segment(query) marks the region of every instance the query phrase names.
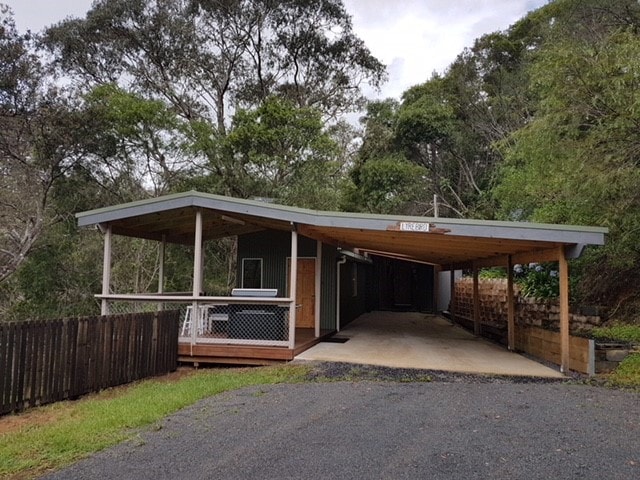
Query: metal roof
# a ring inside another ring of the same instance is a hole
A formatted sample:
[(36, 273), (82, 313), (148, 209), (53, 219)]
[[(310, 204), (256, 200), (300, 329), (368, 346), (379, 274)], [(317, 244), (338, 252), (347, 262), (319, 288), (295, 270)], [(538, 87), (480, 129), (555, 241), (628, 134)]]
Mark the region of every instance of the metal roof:
[(294, 228), (303, 235), (343, 248), (390, 254), (403, 258), (444, 265), (457, 264), (507, 255), (545, 250), (564, 246), (568, 257), (578, 257), (584, 245), (603, 245), (607, 229), (599, 227), (458, 219), (318, 211), (191, 191), (77, 213), (78, 226), (111, 225), (114, 234), (158, 240), (165, 238), (168, 242), (190, 244), (194, 242), (195, 212), (199, 209), (203, 215), (203, 239), (213, 239), (270, 229), (290, 231)]

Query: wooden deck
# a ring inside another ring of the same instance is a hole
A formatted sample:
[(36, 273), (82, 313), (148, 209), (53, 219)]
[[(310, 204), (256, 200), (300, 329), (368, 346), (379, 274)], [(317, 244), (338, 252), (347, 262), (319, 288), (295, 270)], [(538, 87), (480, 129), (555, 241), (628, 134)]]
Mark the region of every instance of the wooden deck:
[(219, 344), (202, 344), (178, 343), (178, 361), (184, 363), (192, 363), (196, 366), (201, 363), (222, 364), (257, 365), (266, 365), (291, 361), (295, 356), (317, 344), (324, 338), (332, 334), (331, 330), (322, 330), (318, 339), (314, 335), (314, 329), (304, 328), (296, 328), (295, 337), (295, 349), (284, 347), (269, 347)]

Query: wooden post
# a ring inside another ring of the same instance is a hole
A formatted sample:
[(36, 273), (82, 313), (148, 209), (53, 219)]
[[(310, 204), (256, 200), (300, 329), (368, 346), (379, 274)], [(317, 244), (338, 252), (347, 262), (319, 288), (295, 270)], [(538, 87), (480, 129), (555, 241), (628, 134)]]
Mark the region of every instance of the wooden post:
[(451, 318), (451, 320), (454, 324), (455, 322), (455, 270), (453, 264), (450, 267), (450, 300), (449, 311)]
[(473, 272), (473, 306), (474, 328), (474, 333), (477, 337), (481, 335), (480, 307), (479, 294), (479, 269), (474, 265)]
[(321, 295), (322, 251), (322, 242), (319, 240), (316, 241), (316, 253), (315, 276), (315, 297), (314, 302), (315, 336), (317, 339), (320, 335), (321, 313)]
[[(203, 228), (202, 221), (202, 211), (197, 209), (195, 220), (194, 256), (193, 271), (193, 280), (192, 297), (199, 297), (202, 287), (202, 232)], [(191, 320), (191, 349), (196, 342), (199, 317), (199, 304), (198, 300), (194, 298), (192, 303)]]
[[(112, 250), (112, 228), (110, 224), (109, 223), (104, 234), (103, 270), (102, 287), (102, 295), (108, 295), (110, 292), (111, 266)], [(110, 315), (108, 299), (103, 298), (101, 301), (101, 316)]]
[(290, 274), (290, 281), (289, 283), (290, 287), (289, 296), (291, 300), (289, 314), (289, 348), (293, 350), (295, 347), (295, 336), (296, 314), (296, 308), (297, 276), (298, 245), (297, 234), (294, 224), (291, 234), (291, 251)]
[(515, 350), (515, 315), (514, 292), (513, 266), (511, 257), (509, 255), (507, 265), (507, 291), (508, 313), (508, 321), (507, 325), (508, 329), (508, 349), (512, 351)]
[(561, 352), (561, 372), (565, 373), (569, 371), (570, 346), (569, 329), (569, 273), (568, 264), (565, 255), (564, 246), (558, 247), (559, 277), (560, 282), (559, 286), (560, 320)]

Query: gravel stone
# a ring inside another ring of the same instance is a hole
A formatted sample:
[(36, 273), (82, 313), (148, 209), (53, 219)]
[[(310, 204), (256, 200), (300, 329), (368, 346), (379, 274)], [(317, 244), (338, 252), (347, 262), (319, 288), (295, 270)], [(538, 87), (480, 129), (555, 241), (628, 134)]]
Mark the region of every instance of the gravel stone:
[(68, 468), (44, 477), (50, 480), (63, 479), (243, 479), (459, 479), (640, 479), (640, 395), (636, 392), (608, 389), (578, 382), (541, 379), (479, 376), (341, 364), (320, 364), (315, 366), (307, 383), (250, 387), (207, 398), (170, 416), (154, 427), (137, 432), (134, 439), (99, 453)]

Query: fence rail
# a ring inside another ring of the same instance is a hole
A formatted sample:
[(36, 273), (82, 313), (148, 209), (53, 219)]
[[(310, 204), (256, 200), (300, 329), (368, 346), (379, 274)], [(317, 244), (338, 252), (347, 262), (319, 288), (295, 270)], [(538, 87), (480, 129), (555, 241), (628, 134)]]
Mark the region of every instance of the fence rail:
[(177, 368), (177, 343), (179, 324), (179, 311), (163, 311), (110, 316), (19, 322), (0, 323), (0, 415), (39, 405), (67, 399), (72, 399), (84, 394), (151, 376), (167, 373)]

